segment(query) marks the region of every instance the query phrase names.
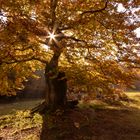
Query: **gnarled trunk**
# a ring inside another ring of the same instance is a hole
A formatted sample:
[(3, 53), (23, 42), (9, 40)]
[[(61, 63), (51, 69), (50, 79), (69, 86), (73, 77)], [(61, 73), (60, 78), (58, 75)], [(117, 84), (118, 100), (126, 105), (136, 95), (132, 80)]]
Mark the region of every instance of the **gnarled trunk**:
[(58, 68), (58, 60), (61, 53), (57, 52), (55, 52), (50, 62), (51, 63), (46, 64), (45, 73), (46, 84), (47, 90), (46, 89), (45, 101), (47, 105), (48, 107), (49, 105), (49, 108), (53, 109), (57, 109), (57, 108), (65, 106), (67, 100), (66, 98), (67, 84), (67, 80), (65, 76), (65, 73), (64, 72), (60, 72)]

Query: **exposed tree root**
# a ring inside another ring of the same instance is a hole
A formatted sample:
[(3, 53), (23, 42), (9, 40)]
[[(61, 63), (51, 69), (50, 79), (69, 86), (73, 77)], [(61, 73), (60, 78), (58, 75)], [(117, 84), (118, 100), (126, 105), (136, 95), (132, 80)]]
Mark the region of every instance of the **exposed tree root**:
[[(54, 110), (53, 108), (53, 110), (47, 105), (45, 101), (43, 102), (37, 106), (31, 109), (31, 114), (33, 114), (37, 112), (41, 114), (45, 113), (47, 111), (54, 111), (57, 109)], [(78, 104), (78, 100), (75, 100), (71, 101), (67, 101), (66, 105), (63, 107), (57, 107), (61, 109), (61, 108), (65, 109), (68, 108), (72, 108), (70, 109), (76, 108), (77, 104)]]

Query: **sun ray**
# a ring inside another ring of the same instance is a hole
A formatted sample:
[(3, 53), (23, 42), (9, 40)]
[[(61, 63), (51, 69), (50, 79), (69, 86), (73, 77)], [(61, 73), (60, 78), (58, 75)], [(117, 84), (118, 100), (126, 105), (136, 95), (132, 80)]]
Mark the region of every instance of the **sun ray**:
[(54, 40), (55, 38), (55, 34), (53, 33), (49, 33), (49, 38)]
[[(52, 28), (54, 29), (50, 32), (49, 30), (48, 32), (48, 36), (47, 37), (49, 40), (48, 45), (54, 44), (53, 43), (53, 41), (56, 45), (54, 46), (56, 46), (60, 49), (62, 49), (62, 47), (59, 41), (59, 39), (62, 35), (62, 33), (59, 33), (58, 35), (57, 30), (57, 25), (56, 25)], [(57, 41), (57, 39), (58, 39), (58, 40)]]

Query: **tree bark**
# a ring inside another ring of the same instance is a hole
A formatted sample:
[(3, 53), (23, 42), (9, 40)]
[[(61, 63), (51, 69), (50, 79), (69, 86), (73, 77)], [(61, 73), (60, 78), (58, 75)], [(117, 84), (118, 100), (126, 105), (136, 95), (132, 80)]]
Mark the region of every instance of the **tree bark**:
[(45, 101), (47, 105), (50, 109), (56, 109), (60, 107), (64, 107), (67, 101), (66, 95), (67, 89), (67, 80), (65, 76), (65, 72), (60, 72), (58, 68), (58, 60), (60, 56), (61, 53), (59, 52), (55, 52), (50, 62), (51, 63), (46, 64), (45, 73), (46, 86)]

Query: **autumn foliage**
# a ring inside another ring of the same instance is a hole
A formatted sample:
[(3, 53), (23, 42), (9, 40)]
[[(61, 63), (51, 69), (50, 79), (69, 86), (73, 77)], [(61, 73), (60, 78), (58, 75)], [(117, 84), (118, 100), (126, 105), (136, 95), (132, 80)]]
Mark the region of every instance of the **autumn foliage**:
[[(16, 91), (23, 88), (23, 82), (27, 80), (29, 76), (35, 77), (34, 72), (40, 69), (44, 69), (45, 65), (50, 61), (53, 55), (57, 52), (61, 53), (59, 60), (59, 70), (64, 71), (66, 74), (68, 81), (68, 86), (76, 90), (80, 90), (98, 92), (105, 94), (115, 93), (117, 88), (125, 88), (132, 85), (134, 81), (137, 77), (136, 72), (139, 67), (140, 69), (140, 54), (139, 39), (134, 31), (136, 29), (140, 26), (139, 11), (138, 7), (140, 4), (139, 0), (133, 0), (131, 1), (125, 0), (53, 0), (1, 0), (0, 3), (0, 95), (12, 95), (16, 94)], [(50, 38), (50, 33), (54, 33), (54, 38)]]

